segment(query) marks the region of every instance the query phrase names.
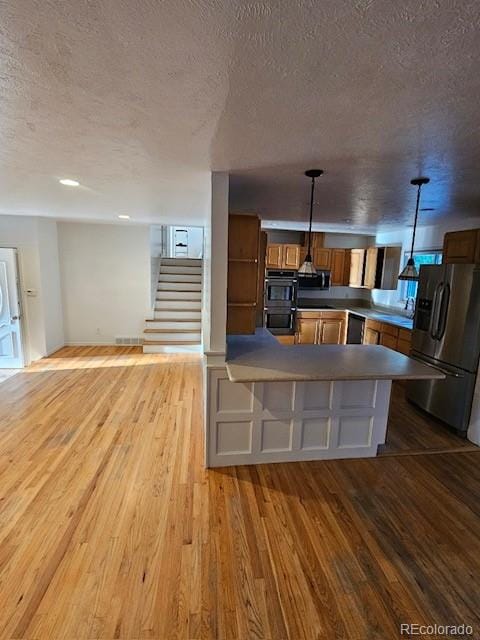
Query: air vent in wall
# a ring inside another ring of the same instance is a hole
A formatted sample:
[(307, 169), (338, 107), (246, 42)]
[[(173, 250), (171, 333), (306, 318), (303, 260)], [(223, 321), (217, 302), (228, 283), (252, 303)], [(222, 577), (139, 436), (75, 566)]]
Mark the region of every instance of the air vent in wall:
[(122, 345), (142, 345), (144, 341), (143, 338), (139, 337), (116, 337), (115, 340), (115, 344)]

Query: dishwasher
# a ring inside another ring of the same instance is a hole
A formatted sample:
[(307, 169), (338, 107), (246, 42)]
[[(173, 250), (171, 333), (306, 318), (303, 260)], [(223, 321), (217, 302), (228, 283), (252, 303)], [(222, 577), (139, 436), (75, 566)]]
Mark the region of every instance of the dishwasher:
[(362, 344), (363, 342), (364, 333), (365, 317), (352, 313), (348, 313), (347, 344)]

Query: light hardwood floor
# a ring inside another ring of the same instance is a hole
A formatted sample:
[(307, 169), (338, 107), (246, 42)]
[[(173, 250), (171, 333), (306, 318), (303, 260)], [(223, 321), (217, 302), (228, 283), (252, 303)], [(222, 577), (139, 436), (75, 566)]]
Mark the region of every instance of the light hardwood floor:
[(400, 622), (472, 623), (480, 633), (480, 455), (475, 452), (239, 467), (205, 471), (203, 467), (201, 363), (199, 355), (142, 355), (137, 348), (113, 349), (69, 348), (11, 378), (0, 386), (0, 637), (35, 640), (74, 639), (172, 640), (176, 638), (301, 639), (398, 639)]

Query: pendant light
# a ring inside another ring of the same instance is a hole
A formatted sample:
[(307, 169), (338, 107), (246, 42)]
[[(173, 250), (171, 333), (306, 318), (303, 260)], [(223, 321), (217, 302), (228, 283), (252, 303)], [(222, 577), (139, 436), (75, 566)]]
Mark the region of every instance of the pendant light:
[(418, 280), (419, 274), (414, 262), (413, 256), (415, 239), (421, 191), (421, 187), (431, 180), (427, 177), (419, 177), (411, 180), (411, 184), (418, 187), (417, 193), (415, 217), (414, 220), (412, 240), (410, 255), (406, 265), (398, 277), (399, 280), (414, 281)]
[(309, 178), (311, 178), (311, 187), (310, 212), (308, 238), (308, 247), (305, 259), (298, 271), (298, 276), (303, 277), (315, 277), (317, 274), (312, 258), (311, 251), (311, 239), (312, 229), (313, 207), (314, 199), (315, 179), (324, 174), (323, 170), (317, 169), (306, 170), (305, 175)]

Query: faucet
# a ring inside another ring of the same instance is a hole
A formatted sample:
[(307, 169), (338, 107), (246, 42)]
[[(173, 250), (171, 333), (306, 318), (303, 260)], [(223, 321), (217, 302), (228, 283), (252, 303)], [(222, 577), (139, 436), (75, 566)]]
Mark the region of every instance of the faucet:
[(409, 309), (410, 304), (411, 306), (411, 312), (409, 315), (409, 317), (413, 318), (415, 314), (415, 309), (416, 301), (415, 297), (411, 296), (408, 296), (406, 300), (405, 307), (404, 307), (407, 312)]

